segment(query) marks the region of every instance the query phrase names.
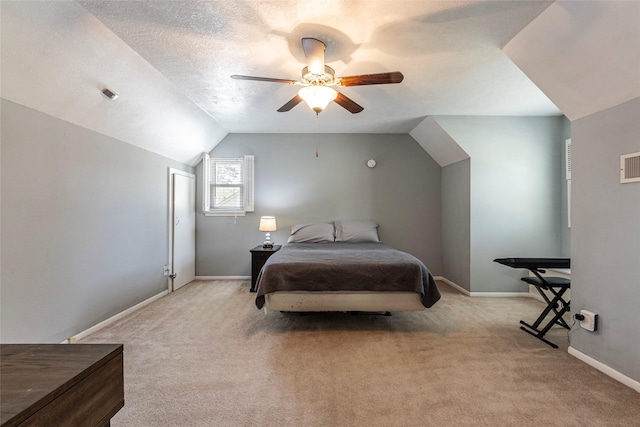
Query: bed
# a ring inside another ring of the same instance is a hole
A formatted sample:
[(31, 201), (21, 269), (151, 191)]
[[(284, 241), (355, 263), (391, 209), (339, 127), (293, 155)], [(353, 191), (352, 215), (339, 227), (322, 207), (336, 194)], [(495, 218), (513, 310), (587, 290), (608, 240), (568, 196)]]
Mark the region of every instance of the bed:
[(390, 247), (380, 242), (377, 233), (377, 224), (370, 221), (336, 221), (332, 223), (295, 225), (287, 244), (268, 259), (257, 278), (256, 306), (267, 310), (300, 312), (315, 311), (355, 311), (374, 312), (413, 311), (428, 309), (439, 300), (440, 294), (433, 278), (426, 266), (414, 256)]

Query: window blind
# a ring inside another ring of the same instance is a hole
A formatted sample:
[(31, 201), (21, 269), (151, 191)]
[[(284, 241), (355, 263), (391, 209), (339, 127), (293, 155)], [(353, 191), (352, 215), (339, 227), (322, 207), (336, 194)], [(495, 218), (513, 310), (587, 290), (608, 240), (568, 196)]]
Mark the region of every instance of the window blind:
[(207, 154), (203, 154), (203, 179), (204, 183), (203, 210), (206, 215), (241, 216), (248, 212), (254, 212), (254, 155), (246, 155), (241, 158), (212, 158)]

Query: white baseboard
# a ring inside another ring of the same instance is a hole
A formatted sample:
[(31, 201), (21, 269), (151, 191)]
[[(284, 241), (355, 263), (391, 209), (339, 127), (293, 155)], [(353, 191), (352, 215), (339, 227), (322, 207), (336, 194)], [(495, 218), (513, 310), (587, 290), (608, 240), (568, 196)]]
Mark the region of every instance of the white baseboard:
[[(570, 346), (568, 346), (568, 353), (595, 368), (619, 382), (633, 389), (640, 393), (640, 382), (637, 381), (590, 357)], [(452, 287), (462, 293), (468, 296), (485, 297), (529, 297), (544, 302), (541, 296), (529, 292), (525, 293), (503, 292), (470, 292), (453, 282), (441, 276), (434, 276), (435, 280), (441, 281)]]
[(508, 297), (506, 298), (516, 297), (520, 298), (521, 297), (530, 298), (533, 296), (527, 292), (471, 292), (469, 296), (476, 297), (494, 297), (492, 298), (501, 297)]
[(452, 287), (458, 291), (468, 296), (470, 296), (470, 292), (457, 284), (447, 279), (442, 276), (434, 276), (434, 280), (439, 281), (441, 281)]
[(73, 336), (62, 342), (62, 344), (72, 344), (85, 337), (107, 326), (141, 308), (168, 294), (168, 290), (166, 290), (125, 310), (97, 324), (92, 327)]
[(447, 279), (442, 276), (434, 276), (434, 280), (438, 280), (443, 282), (457, 290), (462, 293), (468, 296), (477, 297), (535, 297), (535, 295), (530, 294), (527, 292), (470, 292), (459, 285)]
[(569, 345), (568, 349), (568, 353), (591, 366), (623, 384), (631, 388), (640, 393), (640, 382), (628, 377), (625, 375), (579, 351)]
[(196, 276), (195, 280), (201, 280), (205, 281), (210, 280), (251, 280), (251, 276)]

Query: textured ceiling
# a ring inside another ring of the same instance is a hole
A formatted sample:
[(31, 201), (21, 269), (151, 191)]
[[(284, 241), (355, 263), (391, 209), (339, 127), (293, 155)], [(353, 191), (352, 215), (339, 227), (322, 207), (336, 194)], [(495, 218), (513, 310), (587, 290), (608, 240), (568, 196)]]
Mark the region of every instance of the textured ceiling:
[[(455, 2), (411, 1), (343, 1), (331, 0), (283, 1), (132, 1), (93, 0), (78, 2), (164, 76), (180, 91), (211, 116), (228, 132), (329, 132), (408, 133), (428, 115), (557, 115), (561, 112), (501, 51), (502, 47), (551, 3), (544, 1)], [(405, 77), (403, 83), (392, 85), (347, 87), (340, 90), (366, 109), (355, 115), (332, 103), (318, 118), (303, 102), (286, 114), (275, 111), (297, 93), (297, 86), (272, 83), (231, 80), (230, 75), (241, 74), (298, 80), (305, 61), (300, 41), (301, 37), (316, 37), (327, 43), (326, 63), (335, 69), (336, 76), (401, 71)]]
[[(345, 2), (321, 0), (280, 2), (198, 1), (0, 1), (0, 28), (1, 50), (0, 97), (187, 164), (196, 164), (202, 152), (210, 152), (229, 132), (312, 132), (409, 133), (443, 166), (466, 156), (429, 116), (464, 115), (551, 115), (563, 113), (572, 121), (640, 96), (640, 2), (526, 1), (475, 2), (429, 1), (373, 1)], [(300, 39), (309, 36), (320, 38), (327, 44), (326, 59), (339, 76), (400, 70), (405, 74), (404, 82), (394, 85), (347, 87), (340, 90), (366, 109), (355, 116), (333, 103), (317, 118), (303, 103), (287, 113), (275, 112), (296, 93), (297, 86), (230, 79), (232, 73), (298, 79), (305, 64)], [(105, 86), (121, 95), (113, 102), (100, 93)]]

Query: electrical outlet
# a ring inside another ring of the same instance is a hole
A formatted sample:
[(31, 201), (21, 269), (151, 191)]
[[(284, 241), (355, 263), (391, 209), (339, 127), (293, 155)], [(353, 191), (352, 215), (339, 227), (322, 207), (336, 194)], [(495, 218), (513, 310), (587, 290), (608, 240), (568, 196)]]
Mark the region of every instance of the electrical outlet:
[(580, 313), (585, 318), (580, 321), (580, 326), (584, 329), (592, 332), (597, 330), (597, 322), (598, 316), (596, 313), (586, 310), (581, 310)]
[(170, 271), (169, 270), (169, 266), (167, 265), (164, 266), (164, 270), (163, 274), (164, 276), (168, 276)]

